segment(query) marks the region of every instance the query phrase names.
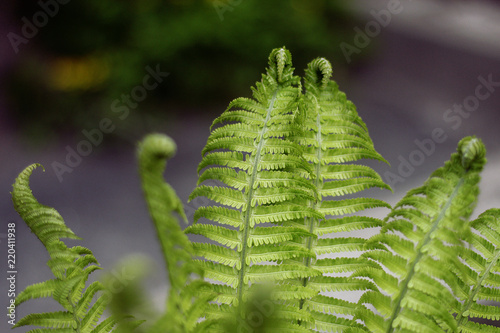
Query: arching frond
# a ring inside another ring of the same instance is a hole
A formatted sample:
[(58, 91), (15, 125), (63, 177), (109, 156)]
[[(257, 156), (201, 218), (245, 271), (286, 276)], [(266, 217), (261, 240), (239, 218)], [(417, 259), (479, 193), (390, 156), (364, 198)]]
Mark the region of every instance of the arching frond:
[(37, 326), (47, 329), (59, 329), (60, 331), (89, 333), (110, 332), (117, 320), (111, 317), (105, 331), (103, 326), (96, 326), (109, 301), (105, 295), (99, 292), (104, 291), (100, 282), (95, 282), (85, 288), (89, 275), (99, 267), (96, 259), (90, 250), (81, 246), (67, 247), (61, 238), (79, 239), (66, 225), (62, 217), (55, 209), (40, 204), (33, 195), (29, 185), (29, 179), (33, 171), (40, 164), (34, 164), (27, 167), (17, 178), (13, 186), (12, 199), (16, 210), (31, 230), (40, 240), (47, 250), (50, 258), (47, 264), (51, 269), (56, 278), (28, 286), (25, 290), (19, 293), (16, 299), (16, 307), (28, 300), (45, 297), (51, 297), (60, 304), (64, 311), (30, 314), (19, 320), (14, 327), (30, 325)]
[[(156, 331), (165, 331), (181, 333), (195, 332), (200, 317), (195, 314), (202, 314), (207, 302), (216, 294), (207, 294), (201, 297), (196, 291), (203, 287), (204, 282), (198, 280), (203, 277), (203, 273), (192, 259), (196, 249), (206, 252), (212, 253), (214, 247), (207, 247), (193, 246), (180, 227), (177, 219), (173, 213), (177, 213), (186, 220), (182, 204), (172, 187), (164, 181), (163, 176), (167, 160), (174, 155), (177, 146), (169, 137), (159, 134), (150, 134), (138, 146), (139, 171), (141, 178), (145, 199), (160, 242), (170, 284), (169, 296), (166, 300), (166, 312), (153, 326)], [(220, 251), (214, 251), (222, 261), (228, 261), (227, 252)], [(200, 278), (195, 278), (196, 273)]]

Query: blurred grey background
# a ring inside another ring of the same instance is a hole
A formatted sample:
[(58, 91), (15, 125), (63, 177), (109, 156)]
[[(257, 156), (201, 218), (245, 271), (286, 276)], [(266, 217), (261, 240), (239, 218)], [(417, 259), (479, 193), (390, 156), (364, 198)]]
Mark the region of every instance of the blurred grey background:
[[(500, 206), (500, 133), (498, 129), (500, 110), (500, 3), (496, 1), (423, 0), (419, 1), (320, 1), (281, 0), (274, 2), (251, 0), (224, 2), (226, 7), (217, 7), (214, 1), (76, 1), (43, 9), (38, 2), (5, 2), (0, 5), (0, 166), (0, 252), (3, 256), (1, 268), (7, 276), (6, 223), (16, 222), (16, 243), (17, 291), (53, 276), (45, 265), (48, 258), (42, 246), (26, 227), (12, 207), (10, 192), (14, 178), (29, 164), (37, 162), (45, 166), (45, 172), (36, 169), (31, 181), (33, 192), (40, 202), (57, 209), (73, 231), (84, 239), (79, 244), (91, 249), (103, 267), (109, 271), (117, 261), (131, 254), (144, 254), (156, 262), (146, 283), (159, 304), (166, 293), (165, 275), (158, 244), (143, 201), (136, 167), (135, 144), (146, 134), (154, 131), (169, 134), (178, 144), (178, 153), (168, 164), (165, 177), (185, 203), (196, 182), (196, 171), (212, 120), (223, 111), (231, 99), (241, 96), (251, 97), (250, 88), (265, 70), (270, 49), (285, 45), (292, 53), (297, 74), (302, 75), (307, 62), (318, 56), (328, 57), (334, 67), (334, 77), (367, 125), (377, 150), (390, 162), (391, 166), (369, 162), (393, 187), (394, 193), (373, 190), (367, 194), (395, 203), (411, 188), (419, 185), (455, 151), (457, 142), (466, 135), (477, 135), (485, 142), (489, 162), (484, 171), (479, 202), (474, 217), (486, 209)], [(92, 132), (105, 119), (109, 119), (114, 129), (101, 138), (71, 171), (56, 176), (54, 162), (64, 164), (69, 149), (76, 150), (87, 139), (83, 131)], [(153, 90), (140, 90), (148, 69), (170, 73)], [(17, 320), (29, 312), (56, 309), (53, 303), (33, 302), (17, 309)], [(0, 299), (4, 310), (8, 303), (6, 279), (1, 278)], [(0, 324), (0, 332), (6, 332), (9, 327), (5, 315)], [(191, 218), (196, 205), (186, 203), (186, 212)], [(383, 216), (386, 211), (375, 211), (374, 216)], [(134, 101), (122, 96), (135, 95)], [(25, 21), (35, 25), (32, 31)], [(13, 332), (28, 331), (21, 327)]]

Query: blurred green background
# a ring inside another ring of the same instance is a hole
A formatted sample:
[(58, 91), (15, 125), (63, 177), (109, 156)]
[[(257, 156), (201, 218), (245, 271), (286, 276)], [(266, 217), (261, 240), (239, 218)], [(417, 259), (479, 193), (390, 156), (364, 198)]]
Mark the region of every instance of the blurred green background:
[[(19, 56), (8, 76), (7, 88), (10, 108), (19, 133), (38, 142), (79, 135), (84, 126), (96, 126), (103, 117), (117, 118), (112, 111), (112, 103), (142, 82), (147, 66), (171, 73), (156, 89), (152, 90), (114, 134), (127, 137), (138, 123), (152, 123), (174, 119), (179, 113), (221, 112), (232, 98), (250, 95), (249, 87), (259, 79), (267, 64), (267, 56), (273, 48), (285, 46), (292, 51), (297, 74), (301, 75), (307, 63), (315, 57), (322, 56), (332, 60), (338, 78), (346, 69), (346, 63), (338, 45), (343, 41), (353, 39), (353, 27), (359, 24), (341, 0), (154, 0), (76, 0), (60, 6), (58, 11), (27, 45), (19, 44)], [(37, 1), (21, 1), (15, 6), (15, 14), (19, 19), (25, 16), (30, 20), (41, 8)]]

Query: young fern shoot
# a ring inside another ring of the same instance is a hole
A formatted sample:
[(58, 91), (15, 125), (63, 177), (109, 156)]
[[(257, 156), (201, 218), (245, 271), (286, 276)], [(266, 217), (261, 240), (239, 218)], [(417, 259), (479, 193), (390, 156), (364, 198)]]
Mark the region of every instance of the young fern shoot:
[[(176, 146), (173, 140), (163, 134), (150, 134), (139, 145), (138, 149), (139, 169), (145, 199), (153, 222), (156, 229), (167, 271), (170, 284), (169, 295), (166, 301), (166, 312), (149, 330), (149, 332), (162, 332), (183, 333), (200, 332), (205, 328), (211, 325), (210, 321), (199, 322), (199, 318), (202, 317), (207, 304), (214, 296), (206, 292), (207, 286), (203, 279), (203, 272), (193, 262), (193, 247), (180, 227), (178, 220), (172, 213), (176, 212), (187, 222), (182, 203), (171, 186), (164, 181), (163, 175), (166, 165), (166, 161), (175, 154)], [(204, 290), (203, 296), (198, 295), (200, 290)]]

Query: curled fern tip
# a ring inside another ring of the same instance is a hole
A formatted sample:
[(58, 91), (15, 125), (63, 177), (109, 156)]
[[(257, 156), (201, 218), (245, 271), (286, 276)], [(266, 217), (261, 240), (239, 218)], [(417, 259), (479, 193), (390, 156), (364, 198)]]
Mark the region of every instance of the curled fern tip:
[(273, 67), (277, 66), (277, 78), (276, 76), (277, 82), (282, 83), (286, 79), (284, 74), (285, 74), (287, 66), (291, 66), (292, 62), (292, 57), (290, 52), (284, 47), (280, 48), (274, 49), (271, 53), (269, 57), (269, 67)]
[(326, 87), (326, 86), (331, 79), (333, 74), (332, 64), (327, 59), (323, 58), (315, 58), (309, 65), (311, 72), (315, 74), (315, 82), (320, 83), (322, 87)]
[(482, 168), (486, 161), (485, 157), (486, 149), (482, 141), (474, 136), (470, 136), (463, 139), (459, 142), (458, 147), (458, 152), (460, 155), (463, 167), (467, 169), (473, 167), (477, 167)]
[(160, 158), (164, 158), (168, 159), (175, 155), (176, 151), (176, 145), (174, 141), (169, 137), (165, 135), (156, 133), (146, 136), (142, 142), (139, 147), (139, 155), (147, 154), (147, 156), (154, 156)]

